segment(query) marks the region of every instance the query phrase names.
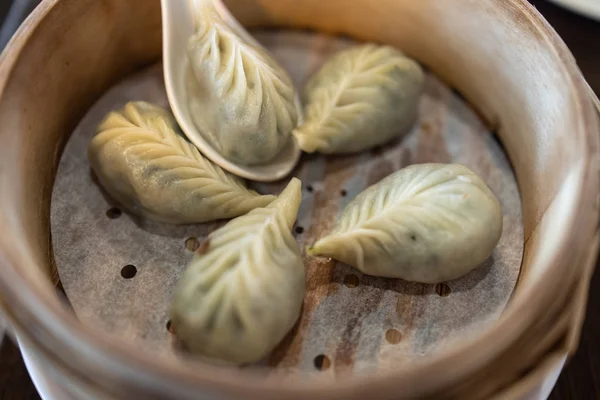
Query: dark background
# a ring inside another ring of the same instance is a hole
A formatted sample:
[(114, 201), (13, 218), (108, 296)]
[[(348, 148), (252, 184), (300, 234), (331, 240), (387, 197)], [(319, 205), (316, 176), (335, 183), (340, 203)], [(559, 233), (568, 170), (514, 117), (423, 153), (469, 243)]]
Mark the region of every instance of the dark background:
[[(551, 395), (549, 400), (600, 400), (600, 269), (598, 267), (591, 284), (586, 322), (584, 326), (578, 351), (569, 361)], [(583, 73), (594, 91), (600, 96), (600, 23), (565, 10), (543, 0), (530, 0), (558, 32), (574, 54)], [(0, 340), (0, 400), (38, 400), (39, 398), (22, 361), (18, 348), (8, 339)], [(3, 23), (0, 33), (0, 48), (2, 48), (22, 18), (26, 16), (36, 2), (35, 0), (14, 0), (16, 7), (11, 10), (10, 17), (6, 17), (11, 5), (10, 0), (0, 0), (0, 19)]]

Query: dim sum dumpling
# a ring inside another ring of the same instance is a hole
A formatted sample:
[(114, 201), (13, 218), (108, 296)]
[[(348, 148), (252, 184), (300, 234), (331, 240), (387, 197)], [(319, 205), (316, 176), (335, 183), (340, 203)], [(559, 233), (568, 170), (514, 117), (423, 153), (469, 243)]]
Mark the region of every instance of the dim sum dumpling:
[(261, 195), (246, 188), (244, 182), (235, 176), (226, 172), (203, 157), (196, 148), (175, 131), (178, 127), (172, 115), (165, 110), (145, 102), (130, 102), (121, 111), (110, 113), (98, 128), (99, 132), (90, 143), (88, 150), (89, 161), (100, 183), (111, 196), (130, 212), (159, 221), (178, 224), (203, 222), (242, 215), (255, 208), (265, 206), (276, 198), (270, 195)]
[(188, 43), (188, 56), (192, 71), (188, 78), (188, 102), (194, 123), (203, 136), (227, 159), (247, 165), (264, 164), (272, 160), (289, 140), (293, 140), (291, 134), (296, 125), (298, 116), (295, 104), (295, 90), (290, 77), (264, 50), (247, 42), (225, 23), (215, 10), (212, 1), (196, 1), (197, 14), (196, 19), (197, 30)]
[(407, 132), (417, 118), (419, 98), (424, 84), (424, 75), (420, 66), (397, 50), (389, 46), (381, 46), (373, 44), (365, 44), (342, 51), (332, 57), (310, 80), (305, 89), (305, 120), (293, 133), (303, 151), (311, 153), (316, 151), (327, 154), (336, 153), (351, 153), (361, 151), (384, 143)]
[(190, 352), (210, 358), (238, 364), (257, 361), (267, 355), (284, 337), (298, 319), (303, 301), (305, 289), (305, 272), (300, 249), (291, 231), (296, 218), (301, 199), (301, 182), (294, 177), (281, 195), (267, 207), (256, 209), (245, 215), (237, 218), (211, 234), (180, 279), (176, 288), (171, 309), (171, 323), (175, 334)]
[(398, 171), (360, 193), (341, 213), (330, 235), (319, 240), (309, 250), (309, 254), (331, 257), (358, 268), (362, 272), (369, 275), (396, 278), (425, 283), (435, 283), (454, 279), (472, 270), (488, 258), (500, 239), (503, 223), (501, 207), (497, 199), (481, 178), (464, 166), (453, 164), (416, 164)]

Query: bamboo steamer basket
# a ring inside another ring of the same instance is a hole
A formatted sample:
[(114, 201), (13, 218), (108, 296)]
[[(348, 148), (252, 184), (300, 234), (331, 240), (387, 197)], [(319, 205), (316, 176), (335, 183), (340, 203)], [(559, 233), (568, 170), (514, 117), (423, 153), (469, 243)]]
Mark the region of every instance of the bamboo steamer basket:
[(599, 193), (598, 116), (587, 85), (566, 46), (532, 6), (521, 0), (453, 0), (441, 1), (383, 0), (378, 2), (330, 0), (229, 0), (226, 4), (247, 27), (303, 28), (392, 44), (405, 50), (458, 90), (476, 107), (482, 118), (496, 129), (516, 174), (521, 196), (524, 228), (524, 253), (519, 280), (508, 307), (490, 329), (453, 347), (398, 368), (372, 375), (332, 380), (298, 381), (259, 380), (252, 372), (225, 370), (192, 361), (171, 363), (134, 350), (78, 322), (60, 291), (50, 235), (50, 200), (58, 162), (68, 136), (87, 109), (110, 86), (123, 77), (161, 58), (160, 6), (158, 1), (136, 0), (47, 0), (28, 18), (2, 55), (0, 66), (0, 136), (3, 143), (0, 160), (0, 303), (21, 342), (35, 351), (38, 359), (69, 392), (79, 398), (161, 398), (361, 399), (367, 396), (380, 399), (415, 398), (526, 398), (538, 388), (545, 376), (576, 348), (583, 319), (589, 282), (597, 254)]

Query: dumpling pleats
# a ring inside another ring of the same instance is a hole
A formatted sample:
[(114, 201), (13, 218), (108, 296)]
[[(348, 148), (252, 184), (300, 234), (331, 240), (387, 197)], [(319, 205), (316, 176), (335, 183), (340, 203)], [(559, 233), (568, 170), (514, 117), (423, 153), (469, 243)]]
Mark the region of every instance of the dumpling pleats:
[(499, 202), (481, 178), (464, 166), (453, 164), (416, 164), (398, 171), (360, 193), (342, 212), (330, 234), (318, 240), (308, 251), (312, 255), (332, 257), (357, 268), (365, 274), (426, 283), (435, 283), (454, 279), (470, 271), (485, 261), (490, 255), (500, 239), (503, 219)]
[(342, 51), (331, 58), (323, 66), (311, 79), (305, 89), (305, 121), (293, 133), (303, 151), (311, 153), (315, 151), (328, 154), (333, 153), (351, 153), (361, 151), (379, 145), (407, 133), (417, 116), (419, 99), (424, 84), (424, 75), (420, 66), (397, 50), (389, 46), (379, 46), (372, 44), (366, 44)]
[(188, 102), (193, 120), (201, 134), (226, 158), (246, 165), (265, 164), (274, 158), (288, 141), (292, 139), (291, 134), (297, 123), (298, 116), (295, 104), (295, 91), (291, 78), (265, 51), (245, 41), (225, 23), (214, 9), (211, 1), (197, 1), (197, 33), (189, 40), (188, 49), (191, 71), (188, 81)]
[(165, 110), (145, 102), (130, 102), (121, 111), (110, 113), (98, 129), (98, 133), (89, 145), (88, 154), (92, 168), (104, 189), (128, 211), (158, 221), (177, 224), (196, 223), (239, 216), (255, 208), (265, 206), (274, 200), (275, 196), (259, 194), (246, 188), (244, 182), (235, 176), (223, 170), (202, 156), (198, 150), (177, 132), (178, 128), (172, 115)]
[(180, 280), (174, 294), (171, 312), (172, 326), (177, 337), (192, 353), (237, 364), (258, 361), (269, 353), (284, 337), (298, 319), (305, 292), (305, 273), (300, 249), (291, 231), (296, 219), (301, 199), (301, 182), (294, 177), (281, 195), (267, 207), (256, 209), (245, 215), (235, 219), (211, 234), (189, 265)]

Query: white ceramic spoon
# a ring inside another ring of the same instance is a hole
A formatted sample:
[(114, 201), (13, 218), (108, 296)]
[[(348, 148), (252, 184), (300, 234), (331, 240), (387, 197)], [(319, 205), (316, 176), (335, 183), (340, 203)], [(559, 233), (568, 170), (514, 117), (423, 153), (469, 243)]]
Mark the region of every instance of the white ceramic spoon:
[[(278, 180), (289, 174), (298, 162), (301, 152), (292, 136), (289, 141), (275, 158), (267, 164), (249, 166), (236, 164), (222, 156), (198, 130), (192, 119), (188, 106), (185, 81), (189, 66), (187, 47), (189, 39), (196, 32), (195, 21), (195, 13), (197, 9), (193, 4), (198, 1), (211, 2), (221, 17), (237, 35), (253, 46), (263, 48), (239, 23), (230, 13), (220, 0), (161, 0), (163, 32), (163, 59), (164, 77), (167, 94), (172, 111), (182, 130), (191, 142), (210, 160), (224, 169), (241, 177), (253, 180), (266, 182)], [(299, 121), (302, 121), (302, 111), (299, 99), (296, 94), (296, 105)]]

